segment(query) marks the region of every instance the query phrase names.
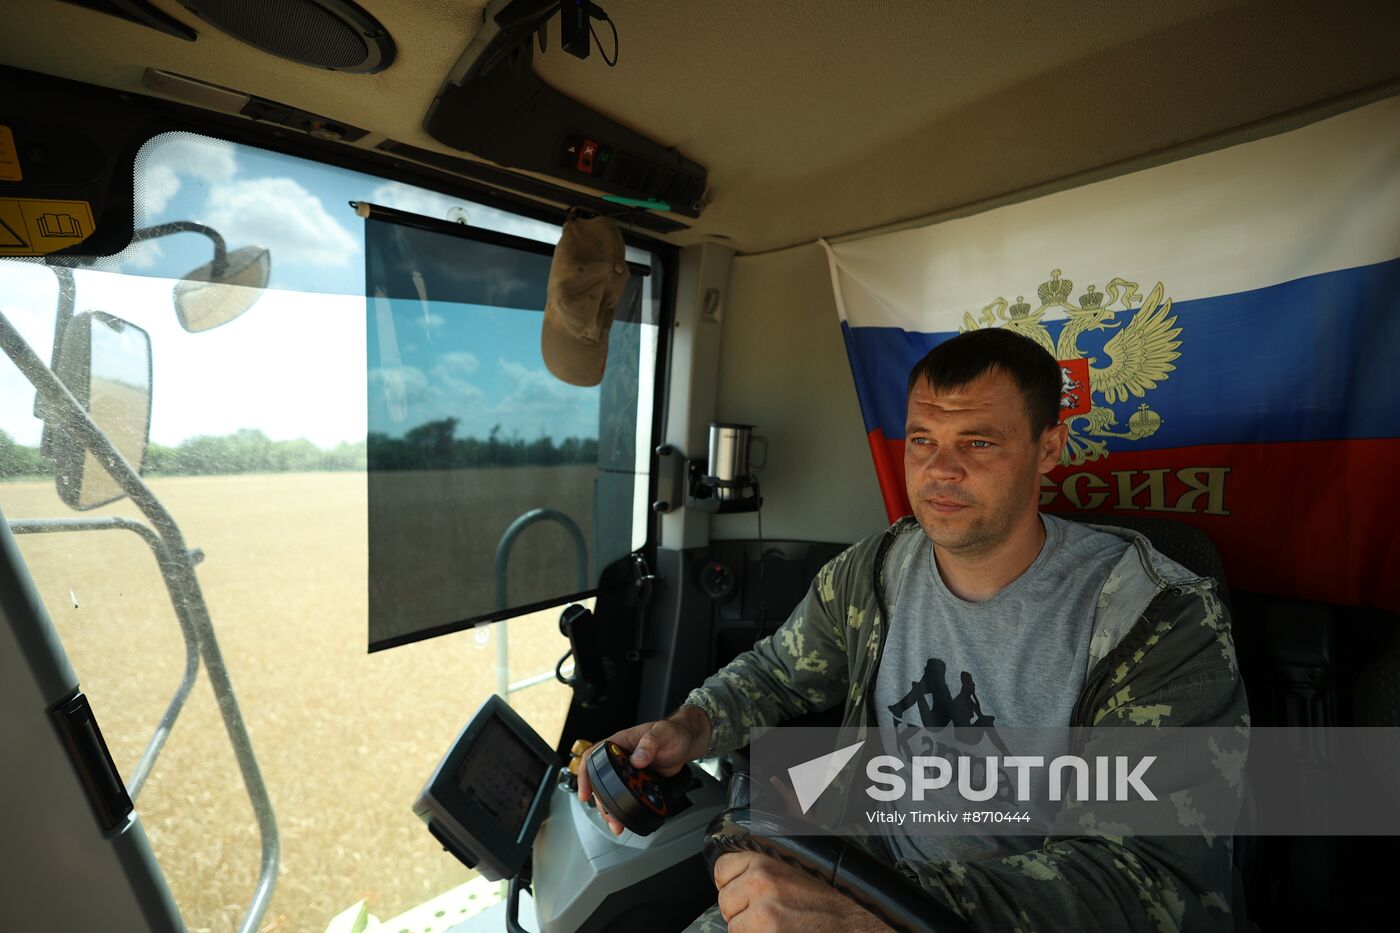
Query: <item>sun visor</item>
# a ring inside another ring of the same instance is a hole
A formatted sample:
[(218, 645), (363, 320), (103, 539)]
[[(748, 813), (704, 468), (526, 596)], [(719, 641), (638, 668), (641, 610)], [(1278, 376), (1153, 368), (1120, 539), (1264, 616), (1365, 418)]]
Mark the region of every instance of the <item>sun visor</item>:
[(592, 595), (604, 570), (638, 546), (638, 516), (647, 514), (645, 458), (651, 417), (639, 401), (639, 385), (651, 382), (659, 336), (658, 304), (650, 295), (651, 268), (632, 262), (607, 341), (607, 370), (599, 384), (570, 386), (548, 373), (540, 341), (553, 249), (549, 244), (362, 204), (356, 210), (365, 220), (369, 643), (375, 651)]

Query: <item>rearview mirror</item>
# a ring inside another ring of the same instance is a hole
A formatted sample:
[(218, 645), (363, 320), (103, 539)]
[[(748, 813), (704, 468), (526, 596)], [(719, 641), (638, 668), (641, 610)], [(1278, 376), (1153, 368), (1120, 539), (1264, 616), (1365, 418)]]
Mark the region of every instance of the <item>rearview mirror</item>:
[[(148, 444), (151, 406), (151, 349), (148, 334), (139, 327), (102, 311), (77, 314), (65, 328), (56, 369), (60, 378), (97, 427), (136, 470), (140, 470)], [(57, 489), (62, 500), (74, 509), (86, 510), (115, 501), (125, 495), (106, 467), (83, 446), (76, 432), (66, 425), (54, 424), (51, 434)]]
[(205, 331), (233, 320), (254, 304), (268, 285), (270, 274), (270, 255), (267, 249), (255, 246), (247, 246), (228, 253), (219, 269), (217, 259), (190, 272), (174, 288), (174, 299), (177, 315), (182, 326), (189, 332)]

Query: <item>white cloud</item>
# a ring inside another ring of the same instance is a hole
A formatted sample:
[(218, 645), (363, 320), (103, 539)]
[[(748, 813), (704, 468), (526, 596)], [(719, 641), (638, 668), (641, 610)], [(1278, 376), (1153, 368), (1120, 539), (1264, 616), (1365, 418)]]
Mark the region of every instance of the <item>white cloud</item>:
[(448, 219), (449, 211), (456, 206), (470, 212), (472, 205), (466, 201), (449, 197), (423, 189), (395, 182), (387, 182), (374, 189), (369, 198), (369, 203), (436, 219)]
[(437, 369), (447, 372), (474, 373), (479, 367), (479, 359), (469, 351), (444, 352), (438, 356)]
[(499, 424), (505, 437), (533, 438), (548, 435), (560, 440), (568, 436), (597, 437), (599, 388), (579, 388), (562, 383), (542, 368), (536, 369), (501, 357), (495, 362), (500, 375), (489, 394), (464, 376), (479, 372), (480, 362), (471, 352), (446, 353), (427, 371), (411, 366), (372, 369), (368, 375), (371, 391), (384, 393), (391, 419), (395, 410), (405, 411), (403, 421), (374, 427), (395, 435), (422, 423), (450, 417), (458, 419), (456, 437), (485, 437)]
[(507, 382), (506, 392), (483, 416), (507, 424), (524, 438), (545, 434), (562, 438), (568, 436), (596, 436), (600, 388), (580, 388), (562, 382), (542, 368), (533, 369), (515, 361), (499, 358), (498, 365)]
[[(411, 366), (372, 367), (367, 373), (367, 384), (371, 391), (376, 391), (383, 396), (388, 416), (395, 426), (401, 426), (407, 419), (410, 405), (416, 411), (431, 404), (433, 399), (429, 382), (422, 370)], [(391, 426), (377, 424), (376, 429), (383, 431)]]
[(321, 266), (345, 266), (359, 251), (358, 241), (327, 212), (321, 200), (292, 178), (276, 177), (232, 181), (214, 186), (209, 195), (204, 222), (219, 230), (228, 242), (252, 243), (269, 249), (275, 262)]
[(164, 255), (164, 249), (158, 241), (148, 240), (134, 245), (123, 251), (118, 258), (120, 269), (145, 270), (152, 268)]
[(422, 423), (452, 417), (466, 423), (465, 430), (459, 429), (458, 437), (477, 433), (472, 415), (480, 412), (487, 398), (481, 389), (460, 377), (460, 373), (474, 371), (477, 363), (471, 353), (447, 354), (458, 359), (435, 365), (429, 375), (418, 367), (408, 366), (371, 368), (367, 375), (370, 390), (383, 393), (392, 425), (375, 425), (376, 430), (396, 434)]
[(163, 212), (170, 201), (179, 192), (181, 181), (175, 169), (169, 165), (157, 164), (149, 167), (140, 177), (137, 187), (136, 198), (137, 210), (142, 218), (151, 218)]
[(557, 243), (562, 233), (562, 227), (544, 222), (518, 216), (486, 206), (476, 205), (471, 210), (471, 223), (479, 227), (543, 242), (553, 245)]
[(486, 401), (486, 393), (463, 377), (479, 370), (479, 359), (467, 350), (441, 354), (432, 370), (433, 384), (438, 393), (438, 403), (447, 409), (460, 408), (465, 402), (477, 407)]
[(465, 212), (467, 225), (510, 234), (551, 244), (557, 243), (562, 229), (557, 225), (518, 216), (463, 199), (454, 198), (435, 192), (396, 182), (387, 182), (374, 189), (369, 199), (371, 203), (437, 219), (457, 219), (459, 212)]
[(465, 404), (476, 406), (487, 400), (485, 393), (473, 383), (454, 375), (449, 371), (435, 369), (433, 375), (433, 387), (442, 406), (449, 411), (458, 410)]
[[(513, 235), (553, 245), (558, 242), (562, 233), (562, 226), (519, 216), (481, 204), (396, 182), (386, 182), (373, 190), (369, 199), (370, 203), (437, 219), (456, 220), (464, 214), (468, 225)], [(626, 260), (649, 266), (651, 259), (648, 251), (628, 245), (625, 250)]]
[(145, 223), (149, 223), (166, 208), (182, 187), (182, 175), (210, 185), (233, 179), (237, 169), (234, 145), (225, 141), (184, 134), (171, 134), (154, 139), (142, 152), (138, 164), (136, 201), (137, 215)]
[(562, 382), (544, 369), (532, 369), (519, 362), (498, 358), (498, 365), (512, 385), (503, 402), (518, 404), (557, 403), (578, 397), (578, 388)]

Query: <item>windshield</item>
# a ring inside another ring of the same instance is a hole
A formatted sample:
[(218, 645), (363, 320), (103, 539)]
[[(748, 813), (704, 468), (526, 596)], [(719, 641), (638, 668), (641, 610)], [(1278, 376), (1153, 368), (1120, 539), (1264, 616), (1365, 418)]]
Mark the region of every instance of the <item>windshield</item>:
[[(267, 285), (240, 314), (229, 306), (180, 307), (181, 279), (211, 262), (211, 238), (192, 227), (154, 236), (72, 275), (73, 312), (101, 312), (150, 336), (150, 437), (142, 476), (196, 551), (198, 577), (276, 817), (283, 865), (263, 929), (324, 929), (332, 917), (363, 900), (372, 914), (387, 918), (469, 882), (473, 874), (439, 848), (410, 810), (418, 791), (463, 724), (492, 691), (501, 691), (548, 742), (558, 740), (570, 695), (551, 673), (569, 645), (559, 634), (557, 601), (578, 588), (551, 593), (557, 607), (392, 651), (367, 654), (371, 525), (367, 463), (375, 377), (368, 365), (365, 225), (349, 204), (357, 200), (554, 244), (559, 227), (404, 184), (181, 132), (153, 138), (137, 157), (137, 228), (189, 221), (217, 232), (230, 251), (265, 249)], [(454, 419), (455, 439), (534, 451), (515, 462), (450, 463), (456, 521), (468, 525), (532, 470), (572, 469), (583, 493), (575, 512), (591, 507), (595, 476), (609, 467), (600, 454), (599, 427), (608, 388), (560, 392), (539, 358), (537, 311), (520, 311), (507, 347), (478, 324), (501, 309), (443, 299), (429, 308), (455, 337), (420, 370), (422, 395), (413, 422), (387, 435), (399, 441)], [(19, 545), (128, 785), (187, 665), (181, 631), (151, 550), (137, 535), (106, 533), (22, 534)], [(221, 719), (220, 699), (201, 676), (134, 800), (189, 929), (232, 930), (243, 916), (259, 873), (259, 828)], [(127, 497), (77, 514), (60, 498), (32, 384), (7, 359), (0, 364), (0, 507), (9, 520), (143, 515)], [(652, 254), (629, 246), (627, 260), (647, 267), (645, 349), (627, 371), (633, 404), (621, 551), (645, 544), (646, 465), (633, 452), (650, 450), (660, 266)], [(44, 362), (53, 359), (63, 275), (36, 261), (0, 259), (0, 310)], [(494, 585), (490, 550), (445, 563), (438, 573)], [(551, 545), (539, 528), (520, 538), (521, 578), (530, 552)], [(590, 585), (601, 565), (589, 535)], [(469, 897), (486, 905), (493, 889), (476, 886)], [(511, 509), (556, 505), (524, 496)], [(254, 250), (243, 275), (261, 275)], [(453, 618), (482, 615), (475, 604)]]

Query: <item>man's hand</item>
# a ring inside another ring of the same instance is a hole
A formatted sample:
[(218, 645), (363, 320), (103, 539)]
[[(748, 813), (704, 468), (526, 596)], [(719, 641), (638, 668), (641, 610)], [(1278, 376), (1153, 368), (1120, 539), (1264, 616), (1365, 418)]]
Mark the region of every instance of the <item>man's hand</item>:
[(731, 933), (861, 933), (890, 930), (888, 926), (851, 899), (800, 870), (773, 857), (747, 852), (725, 853), (715, 863), (714, 878), (719, 893), (718, 905)]
[[(704, 711), (694, 706), (683, 706), (667, 719), (645, 723), (620, 731), (605, 739), (631, 751), (630, 763), (636, 768), (648, 768), (663, 776), (672, 776), (679, 772), (687, 762), (703, 755), (710, 745), (710, 722)], [(578, 772), (578, 795), (585, 804), (593, 794), (586, 767)], [(595, 799), (598, 809), (616, 836), (624, 830), (622, 824), (604, 809), (601, 802)], [(602, 743), (597, 743), (582, 755), (585, 762), (595, 746)]]

